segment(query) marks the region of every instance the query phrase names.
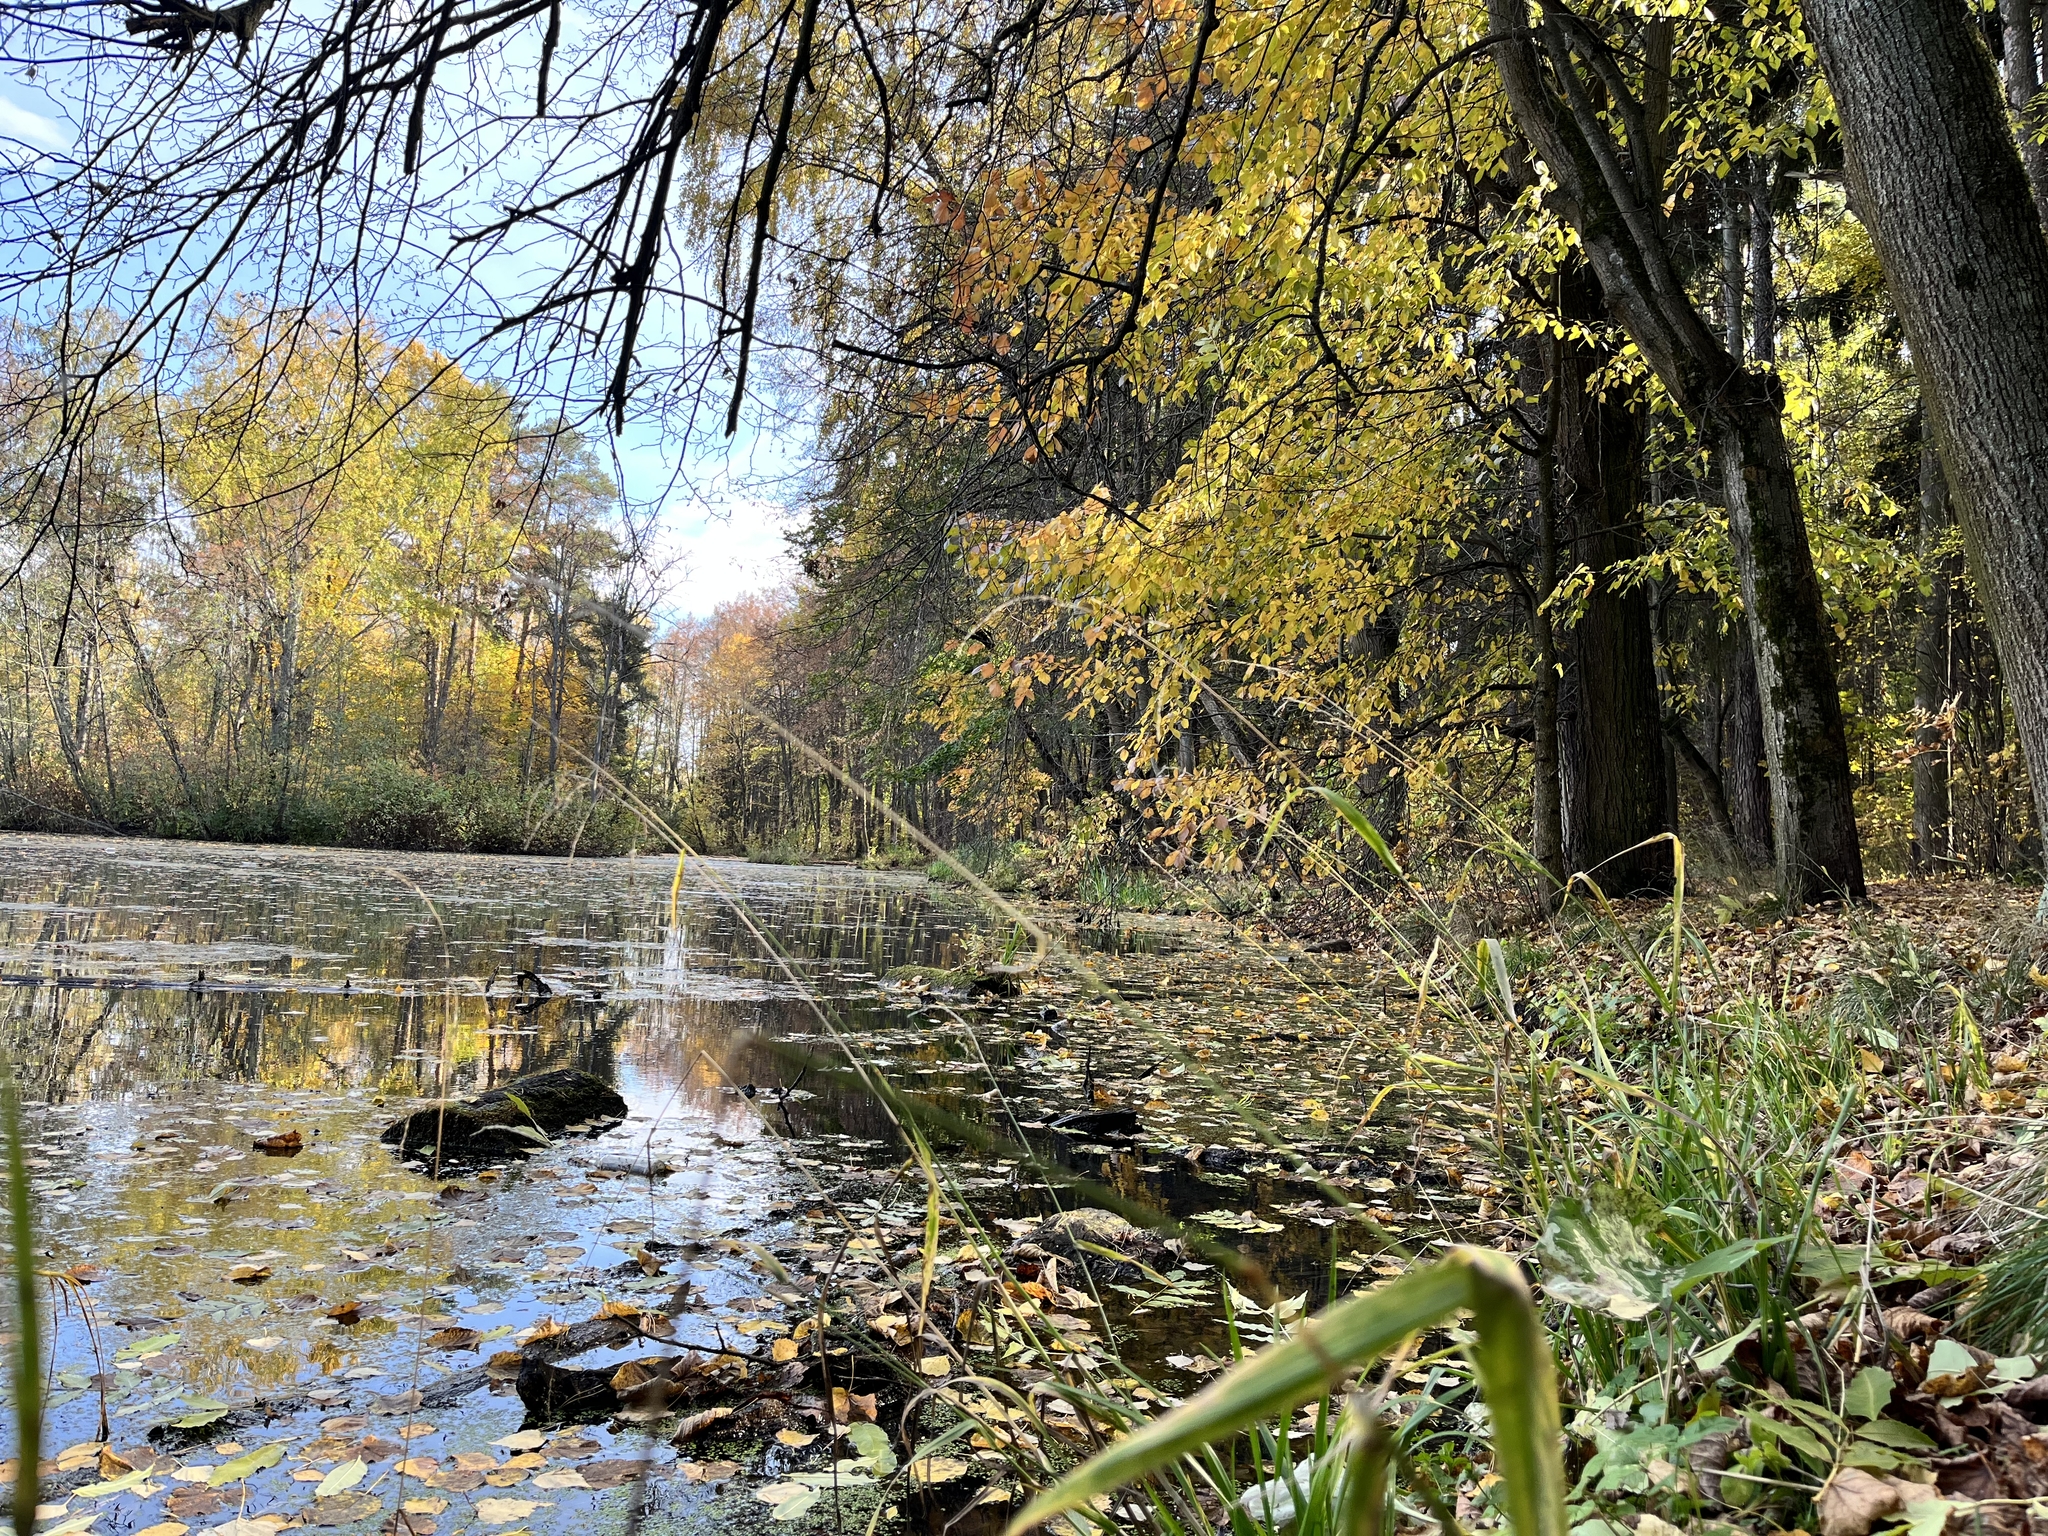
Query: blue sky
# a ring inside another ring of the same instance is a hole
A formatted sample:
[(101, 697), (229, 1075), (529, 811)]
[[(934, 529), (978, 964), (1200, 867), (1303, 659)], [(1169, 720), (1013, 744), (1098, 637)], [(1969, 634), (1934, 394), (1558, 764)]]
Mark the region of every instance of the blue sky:
[[(629, 501), (641, 508), (657, 507), (652, 553), (660, 574), (655, 611), (658, 621), (707, 616), (720, 604), (744, 594), (786, 584), (795, 573), (783, 536), (792, 523), (788, 508), (809, 441), (804, 429), (746, 421), (734, 439), (700, 442), (684, 447), (652, 430), (636, 430), (632, 422), (615, 446), (614, 466)], [(37, 83), (12, 72), (0, 75), (0, 139), (13, 139), (27, 149), (66, 149), (76, 140), (68, 112)], [(62, 71), (42, 77), (55, 83)]]

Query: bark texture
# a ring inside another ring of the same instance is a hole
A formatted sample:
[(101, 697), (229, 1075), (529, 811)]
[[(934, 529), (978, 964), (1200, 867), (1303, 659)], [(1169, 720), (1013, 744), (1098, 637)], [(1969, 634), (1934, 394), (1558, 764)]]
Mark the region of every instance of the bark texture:
[[(1661, 188), (1643, 174), (1641, 146), (1651, 141), (1640, 103), (1627, 96), (1601, 47), (1582, 54), (1573, 22), (1545, 13), (1530, 39), (1518, 36), (1493, 50), (1514, 119), (1556, 182), (1555, 201), (1574, 229), (1613, 312), (1676, 401), (1728, 467), (1730, 526), (1765, 709), (1779, 891), (1789, 903), (1832, 893), (1860, 899), (1865, 884), (1853, 813), (1852, 779), (1827, 622), (1807, 541), (1794, 467), (1781, 425), (1782, 391), (1769, 371), (1742, 368), (1702, 317), (1671, 259)], [(1488, 0), (1491, 28), (1503, 37), (1528, 32), (1531, 18), (1520, 0)], [(1619, 120), (1638, 149), (1634, 160), (1607, 124)]]
[[(1635, 401), (1614, 390), (1597, 394), (1593, 378), (1606, 359), (1591, 347), (1568, 341), (1554, 348), (1555, 456), (1557, 527), (1568, 544), (1567, 566), (1584, 566), (1593, 577), (1565, 646), (1564, 700), (1557, 719), (1562, 846), (1567, 871), (1588, 873), (1608, 894), (1641, 894), (1669, 889), (1672, 865), (1669, 843), (1638, 846), (1667, 829), (1662, 786), (1664, 755), (1648, 597), (1641, 583), (1621, 586), (1621, 566), (1643, 553), (1642, 494), (1643, 422)], [(1583, 323), (1601, 319), (1600, 291), (1583, 267), (1564, 274), (1561, 289), (1565, 317)]]
[(1922, 597), (1914, 635), (1915, 708), (1925, 722), (1916, 730), (1914, 743), (1912, 861), (1917, 872), (1932, 873), (1952, 862), (1950, 764), (1944, 732), (1930, 720), (1941, 712), (1951, 695), (1949, 659), (1950, 579), (1938, 549), (1949, 524), (1948, 492), (1941, 465), (1930, 439), (1922, 438), (1918, 536), (1919, 552), (1929, 589)]
[(2048, 682), (2048, 236), (2037, 213), (1992, 59), (1971, 13), (1957, 0), (1812, 0), (1805, 13), (1842, 120), (1850, 197), (1870, 233), (1914, 357), (1934, 446), (1939, 455), (2033, 780), (2038, 821), (2048, 821)]
[(2007, 100), (2019, 127), (2023, 162), (2040, 215), (2048, 220), (2048, 147), (2039, 142), (2035, 133), (2041, 122), (2035, 103), (2041, 86), (2037, 53), (2037, 23), (2034, 0), (2000, 0), (2000, 16), (2003, 28), (2003, 80)]

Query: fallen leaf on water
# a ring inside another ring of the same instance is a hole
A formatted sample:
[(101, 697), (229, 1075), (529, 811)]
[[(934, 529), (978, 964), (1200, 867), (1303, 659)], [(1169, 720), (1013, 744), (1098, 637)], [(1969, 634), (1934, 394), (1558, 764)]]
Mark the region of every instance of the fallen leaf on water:
[(588, 1483), (579, 1469), (559, 1469), (540, 1473), (531, 1480), (535, 1488), (551, 1491), (574, 1490), (590, 1490), (592, 1485)]
[(376, 1514), (382, 1507), (380, 1499), (374, 1495), (360, 1492), (348, 1492), (317, 1499), (307, 1508), (303, 1517), (310, 1526), (336, 1526), (352, 1524)]
[(55, 1459), (59, 1472), (69, 1472), (97, 1463), (106, 1446), (102, 1442), (95, 1441), (76, 1444), (60, 1452)]
[(303, 1149), (303, 1139), (300, 1132), (295, 1129), (288, 1129), (253, 1141), (253, 1149), (272, 1155), (293, 1156)]
[(261, 1352), (267, 1352), (278, 1348), (285, 1342), (281, 1336), (265, 1336), (256, 1338), (244, 1339), (244, 1347)]
[(776, 1439), (782, 1444), (794, 1447), (810, 1446), (817, 1439), (816, 1435), (788, 1429), (777, 1431)]
[(526, 1519), (536, 1510), (552, 1506), (546, 1502), (507, 1498), (487, 1498), (475, 1502), (475, 1515), (481, 1522), (491, 1525), (507, 1525)]
[(700, 1434), (717, 1422), (731, 1416), (733, 1410), (728, 1406), (721, 1405), (684, 1417), (671, 1437), (671, 1444), (680, 1445)]
[(218, 1488), (230, 1482), (243, 1480), (262, 1470), (275, 1466), (283, 1460), (285, 1449), (284, 1442), (274, 1442), (242, 1454), (214, 1468), (208, 1475), (207, 1482), (209, 1488)]
[(425, 1342), (429, 1348), (441, 1350), (456, 1350), (473, 1348), (481, 1336), (478, 1330), (461, 1327), (447, 1327), (429, 1335)]
[(354, 1325), (362, 1320), (361, 1301), (351, 1300), (326, 1309), (325, 1315), (344, 1325)]
[(409, 1457), (396, 1463), (394, 1470), (400, 1477), (422, 1478), (431, 1476), (439, 1470), (438, 1459), (430, 1457)]
[(799, 1355), (801, 1346), (793, 1339), (785, 1337), (776, 1339), (771, 1343), (770, 1356), (775, 1363), (784, 1363), (795, 1360)]
[(398, 1438), (404, 1441), (431, 1436), (437, 1432), (435, 1425), (421, 1423), (413, 1423), (401, 1427), (397, 1432)]
[(145, 1527), (133, 1534), (133, 1536), (184, 1536), (189, 1528), (185, 1523), (174, 1521), (166, 1521)]
[(535, 1450), (545, 1442), (547, 1437), (545, 1433), (539, 1430), (521, 1430), (492, 1441), (492, 1445), (509, 1450), (526, 1452)]
[(335, 1467), (323, 1476), (316, 1490), (316, 1498), (328, 1498), (354, 1488), (367, 1474), (369, 1465), (358, 1456)]
[(834, 1387), (832, 1393), (832, 1414), (834, 1422), (843, 1424), (852, 1419), (874, 1422), (877, 1416), (876, 1394), (851, 1394), (844, 1388)]
[(605, 1302), (599, 1309), (593, 1320), (605, 1319), (637, 1320), (642, 1309), (631, 1303), (613, 1300)]
[(244, 1285), (253, 1285), (269, 1278), (272, 1272), (268, 1264), (239, 1264), (231, 1267), (227, 1273), (227, 1278), (233, 1283)]
[(429, 1498), (415, 1498), (404, 1501), (402, 1508), (405, 1513), (432, 1516), (437, 1516), (446, 1511), (449, 1506), (449, 1501), (445, 1499)]
[(579, 1469), (587, 1485), (593, 1489), (608, 1489), (645, 1476), (649, 1465), (644, 1459), (615, 1459), (588, 1463)]
[(687, 1480), (699, 1482), (716, 1482), (728, 1480), (738, 1475), (741, 1466), (736, 1462), (725, 1460), (708, 1462), (682, 1461), (677, 1464)]
[(165, 1512), (181, 1519), (197, 1519), (230, 1507), (234, 1502), (225, 1495), (211, 1488), (187, 1485), (173, 1490), (164, 1502)]
[(498, 1468), (500, 1464), (497, 1458), (486, 1452), (477, 1451), (459, 1452), (452, 1457), (450, 1464), (455, 1470), (468, 1471), (487, 1472)]
[(914, 1460), (908, 1465), (913, 1482), (928, 1485), (950, 1481), (965, 1475), (971, 1470), (969, 1464), (956, 1458), (941, 1456), (929, 1456)]
[(112, 1480), (100, 1482), (73, 1490), (76, 1496), (88, 1498), (99, 1498), (122, 1494), (132, 1494), (139, 1499), (153, 1498), (161, 1489), (161, 1485), (147, 1480), (151, 1474), (145, 1469), (136, 1469)]
[(207, 1536), (274, 1536), (290, 1523), (285, 1516), (273, 1514), (266, 1514), (250, 1517), (239, 1517), (208, 1529)]

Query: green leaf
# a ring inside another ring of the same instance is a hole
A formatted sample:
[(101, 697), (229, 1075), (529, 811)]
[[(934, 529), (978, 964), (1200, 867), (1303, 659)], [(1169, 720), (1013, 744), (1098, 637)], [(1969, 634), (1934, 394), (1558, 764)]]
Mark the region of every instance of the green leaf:
[(143, 1483), (149, 1476), (148, 1469), (138, 1468), (109, 1480), (80, 1487), (75, 1491), (80, 1496), (90, 1498), (100, 1498), (127, 1491)]
[(1857, 1428), (1857, 1438), (1903, 1450), (1931, 1450), (1935, 1448), (1933, 1440), (1917, 1428), (1896, 1420), (1878, 1419)]
[(2034, 1357), (2030, 1355), (1995, 1358), (1993, 1370), (1993, 1380), (2002, 1385), (2010, 1384), (2030, 1379), (2036, 1374), (2037, 1368)]
[(174, 1331), (155, 1335), (132, 1342), (117, 1352), (114, 1358), (118, 1361), (135, 1359), (143, 1355), (162, 1351), (179, 1342), (182, 1336), (180, 1332)]
[(1927, 1361), (1926, 1374), (1928, 1378), (1967, 1377), (1977, 1370), (1977, 1362), (1969, 1349), (1955, 1340), (1943, 1337), (1933, 1345)]
[(1844, 1391), (1842, 1403), (1844, 1415), (1858, 1419), (1876, 1419), (1891, 1400), (1895, 1387), (1895, 1382), (1890, 1372), (1882, 1367), (1870, 1366), (1862, 1370), (1853, 1378)]
[(792, 1521), (807, 1513), (818, 1501), (821, 1490), (813, 1487), (804, 1487), (798, 1492), (774, 1505), (771, 1517), (776, 1522)]
[(274, 1442), (243, 1454), (212, 1469), (207, 1478), (207, 1487), (217, 1488), (231, 1482), (243, 1480), (257, 1472), (278, 1465), (284, 1459), (285, 1447), (282, 1442)]
[(212, 1424), (232, 1411), (230, 1405), (208, 1398), (195, 1396), (183, 1399), (184, 1404), (190, 1411), (184, 1416), (171, 1420), (172, 1426), (180, 1428), (197, 1428)]
[(1763, 1239), (1747, 1238), (1727, 1245), (1710, 1253), (1677, 1271), (1670, 1281), (1670, 1295), (1676, 1300), (1701, 1281), (1740, 1269), (1758, 1255), (1788, 1240), (1784, 1237)]
[(1694, 1363), (1703, 1372), (1716, 1371), (1730, 1359), (1740, 1345), (1746, 1340), (1756, 1335), (1760, 1322), (1753, 1320), (1738, 1332), (1704, 1350), (1694, 1357)]
[(1832, 1450), (1823, 1444), (1815, 1434), (1804, 1426), (1793, 1422), (1770, 1419), (1761, 1413), (1752, 1411), (1746, 1415), (1753, 1437), (1760, 1439), (1771, 1437), (1808, 1457), (1819, 1470), (1834, 1464), (1835, 1456)]
[(1909, 1536), (1942, 1536), (1950, 1515), (1959, 1507), (1950, 1501), (1939, 1499), (1922, 1499), (1908, 1506), (1904, 1512), (1904, 1520)]
[(861, 1459), (880, 1476), (886, 1476), (895, 1470), (897, 1463), (888, 1434), (877, 1425), (869, 1422), (858, 1422), (849, 1427), (846, 1433), (848, 1440)]
[(1331, 804), (1396, 877), (1400, 877), (1402, 872), (1389, 846), (1374, 825), (1354, 803), (1340, 793), (1322, 786), (1310, 785), (1308, 789), (1322, 797)]
[(359, 1457), (334, 1467), (322, 1478), (315, 1491), (315, 1496), (321, 1498), (329, 1497), (355, 1487), (367, 1475), (368, 1465)]
[(1622, 1208), (1619, 1192), (1602, 1188), (1589, 1200), (1566, 1196), (1553, 1201), (1536, 1248), (1546, 1294), (1570, 1304), (1626, 1320), (1645, 1318), (1659, 1308), (1676, 1276), (1660, 1263), (1637, 1227)]

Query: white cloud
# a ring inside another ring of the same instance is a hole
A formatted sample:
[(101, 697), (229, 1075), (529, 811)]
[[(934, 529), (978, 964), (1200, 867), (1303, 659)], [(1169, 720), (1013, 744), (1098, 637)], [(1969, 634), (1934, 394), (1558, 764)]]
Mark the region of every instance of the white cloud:
[(784, 537), (795, 521), (789, 510), (765, 500), (740, 496), (712, 509), (699, 501), (671, 508), (655, 541), (663, 563), (671, 566), (670, 584), (661, 607), (665, 614), (677, 617), (708, 617), (720, 604), (747, 594), (780, 588), (796, 576), (796, 567)]
[(0, 88), (0, 136), (52, 148), (67, 148), (73, 143), (73, 135), (60, 123), (13, 100), (7, 92), (17, 88), (10, 84)]

